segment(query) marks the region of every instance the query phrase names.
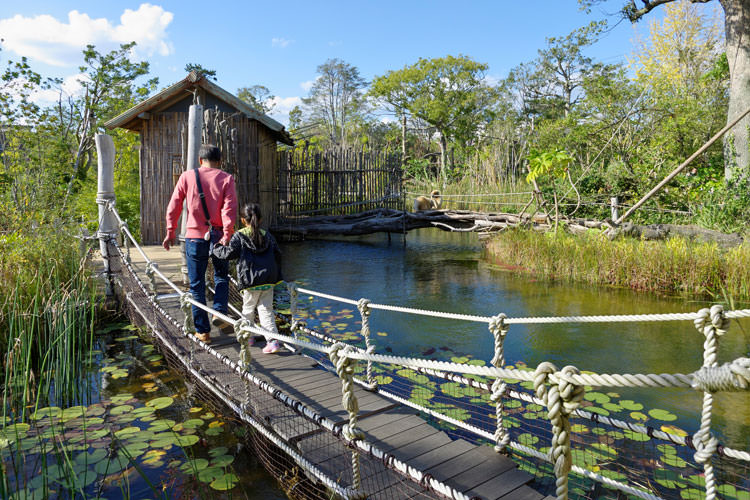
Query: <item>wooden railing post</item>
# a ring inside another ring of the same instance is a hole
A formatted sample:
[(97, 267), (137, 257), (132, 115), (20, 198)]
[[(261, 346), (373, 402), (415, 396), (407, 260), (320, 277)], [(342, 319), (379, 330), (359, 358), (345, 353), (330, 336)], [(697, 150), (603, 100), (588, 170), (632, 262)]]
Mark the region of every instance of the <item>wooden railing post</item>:
[[(185, 161), (184, 167), (186, 171), (192, 169), (199, 168), (199, 149), (201, 144), (201, 140), (203, 121), (203, 106), (198, 104), (194, 104), (189, 107), (187, 138), (187, 157)], [(185, 243), (186, 221), (187, 213), (186, 204), (183, 204), (180, 235), (179, 239), (181, 243), (181, 256), (182, 264), (181, 268), (183, 283), (185, 285), (189, 284), (187, 265), (187, 261), (185, 253)]]
[(114, 169), (115, 147), (111, 137), (104, 134), (96, 134), (95, 141), (98, 163), (98, 190), (96, 200), (98, 207), (99, 225), (97, 236), (100, 241), (100, 249), (107, 277), (106, 284), (106, 296), (113, 296), (108, 247), (110, 239), (116, 238), (119, 228), (115, 217), (110, 208), (115, 203), (114, 182)]

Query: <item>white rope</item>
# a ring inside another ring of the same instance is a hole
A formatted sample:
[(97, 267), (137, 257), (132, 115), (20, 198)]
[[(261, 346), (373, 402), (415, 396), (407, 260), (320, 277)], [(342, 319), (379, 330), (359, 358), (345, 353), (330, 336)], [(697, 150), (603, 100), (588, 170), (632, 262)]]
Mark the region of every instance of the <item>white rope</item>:
[[(499, 452), (503, 451), (510, 441), (510, 435), (504, 425), (503, 418), (503, 397), (506, 391), (506, 385), (503, 378), (496, 378), (492, 385), (490, 400), (495, 403), (496, 425), (496, 430), (494, 436), (496, 444), (495, 449)], [(501, 368), (505, 365), (504, 348), (504, 341), (509, 328), (504, 321), (506, 317), (503, 313), (494, 317), (488, 326), (493, 336), (495, 345), (495, 353), (491, 363), (497, 368)]]

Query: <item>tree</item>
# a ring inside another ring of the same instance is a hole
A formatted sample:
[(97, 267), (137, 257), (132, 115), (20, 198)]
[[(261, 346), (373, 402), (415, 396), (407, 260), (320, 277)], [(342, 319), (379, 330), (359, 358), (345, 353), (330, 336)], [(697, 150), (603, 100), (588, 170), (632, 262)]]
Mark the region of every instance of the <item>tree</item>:
[(375, 78), (370, 91), (371, 95), (387, 103), (402, 112), (406, 112), (426, 122), (435, 128), (439, 136), (440, 152), (440, 164), (443, 187), (447, 183), (446, 158), (448, 140), (453, 138), (466, 140), (475, 134), (478, 129), (489, 121), (492, 115), (492, 106), (495, 101), (495, 91), (486, 84), (484, 77), (488, 66), (465, 56), (447, 56), (442, 58), (420, 59), (417, 63)]
[[(724, 22), (726, 42), (726, 54), (729, 66), (730, 83), (729, 100), (726, 122), (730, 122), (750, 107), (750, 0), (718, 0), (724, 11)], [(750, 180), (750, 143), (748, 139), (750, 132), (750, 116), (746, 116), (724, 137), (724, 151), (725, 179), (737, 182)], [(641, 4), (637, 4), (635, 0), (625, 0), (620, 11), (621, 17), (636, 22), (661, 5), (670, 3), (676, 0), (641, 0)], [(578, 0), (583, 8), (589, 10), (593, 5), (603, 3), (608, 0)], [(707, 3), (712, 0), (690, 0), (691, 3)]]
[(254, 86), (238, 88), (237, 97), (250, 105), (259, 111), (265, 114), (269, 114), (275, 106), (273, 100), (275, 97), (268, 88), (262, 85), (252, 85)]
[(547, 47), (538, 51), (539, 57), (531, 63), (522, 64), (512, 70), (509, 76), (509, 82), (516, 86), (523, 99), (525, 111), (528, 115), (550, 118), (559, 117), (561, 110), (564, 117), (568, 116), (581, 95), (578, 91), (586, 77), (594, 73), (608, 70), (603, 64), (594, 62), (590, 57), (584, 55), (583, 50), (597, 41), (598, 37), (606, 26), (606, 22), (593, 22), (588, 25), (577, 29), (564, 37), (551, 37), (546, 39)]
[(217, 81), (216, 70), (213, 70), (205, 68), (201, 65), (196, 63), (187, 63), (184, 69), (187, 73), (194, 71), (202, 75), (207, 78), (214, 79), (212, 80)]
[(325, 125), (329, 139), (333, 143), (345, 147), (346, 143), (347, 130), (356, 114), (360, 112), (364, 105), (363, 90), (366, 85), (365, 80), (361, 77), (358, 69), (340, 59), (329, 59), (317, 67), (318, 76), (311, 88), (309, 96), (302, 101), (308, 109), (313, 120), (321, 120)]

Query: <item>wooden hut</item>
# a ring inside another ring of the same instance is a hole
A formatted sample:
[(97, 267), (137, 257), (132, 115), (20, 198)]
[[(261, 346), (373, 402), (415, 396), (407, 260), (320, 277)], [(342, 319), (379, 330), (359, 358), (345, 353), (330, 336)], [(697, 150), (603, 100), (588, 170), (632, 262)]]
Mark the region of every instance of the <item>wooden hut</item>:
[(204, 106), (203, 142), (217, 144), (223, 152), (223, 169), (234, 175), (240, 204), (250, 201), (260, 203), (265, 213), (265, 224), (275, 223), (278, 201), (277, 142), (292, 145), (292, 140), (281, 124), (260, 112), (196, 72), (192, 72), (183, 79), (104, 124), (107, 129), (121, 128), (140, 133), (140, 225), (142, 241), (148, 245), (161, 242), (165, 234), (165, 214), (167, 205), (177, 179), (184, 170), (187, 157), (187, 135), (188, 113), (190, 104), (200, 104)]

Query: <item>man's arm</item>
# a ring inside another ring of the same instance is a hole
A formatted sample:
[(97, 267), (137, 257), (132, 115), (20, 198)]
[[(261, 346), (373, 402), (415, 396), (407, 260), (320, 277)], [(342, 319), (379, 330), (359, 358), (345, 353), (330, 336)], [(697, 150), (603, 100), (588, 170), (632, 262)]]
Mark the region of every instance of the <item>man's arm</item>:
[(166, 236), (163, 242), (163, 246), (167, 251), (173, 243), (176, 237), (177, 226), (182, 209), (184, 200), (186, 196), (186, 184), (184, 181), (184, 173), (178, 180), (171, 197), (167, 208), (166, 217)]
[(223, 202), (221, 210), (221, 214), (223, 230), (223, 236), (221, 240), (222, 244), (226, 245), (234, 232), (234, 227), (236, 222), (237, 206), (237, 198), (234, 178), (229, 175), (229, 179), (225, 186), (223, 196)]

